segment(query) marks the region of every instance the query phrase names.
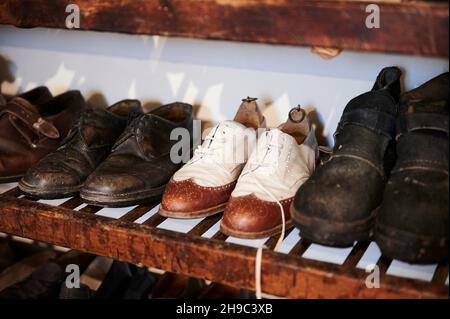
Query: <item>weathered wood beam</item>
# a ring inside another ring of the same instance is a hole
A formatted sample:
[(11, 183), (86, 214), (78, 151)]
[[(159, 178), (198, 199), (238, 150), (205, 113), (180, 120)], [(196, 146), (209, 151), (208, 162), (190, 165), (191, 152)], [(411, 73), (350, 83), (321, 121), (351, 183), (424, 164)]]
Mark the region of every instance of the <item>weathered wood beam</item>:
[(0, 24), (7, 24), (22, 27), (37, 27), (66, 28), (66, 5), (76, 3), (80, 9), (80, 29), (90, 30), (214, 39), (292, 45), (330, 47), (345, 49), (436, 56), (448, 56), (449, 50), (449, 7), (448, 2), (418, 1), (394, 2), (372, 1), (380, 6), (380, 29), (365, 27), (367, 2), (360, 1), (268, 0), (112, 0), (108, 1), (92, 0), (2, 0), (0, 4)]
[[(254, 290), (254, 277), (255, 249), (234, 244), (165, 230), (81, 212), (75, 212), (67, 208), (50, 206), (46, 204), (8, 197), (0, 199), (0, 231), (75, 249), (86, 252), (110, 257), (123, 261), (157, 268), (172, 272), (209, 280), (238, 288)], [(263, 254), (262, 271), (262, 286), (265, 293), (296, 298), (430, 298), (441, 297), (448, 298), (448, 287), (419, 281), (400, 278), (382, 274), (381, 279), (381, 287), (377, 289), (368, 289), (365, 285), (365, 279), (367, 275), (364, 271), (306, 259), (299, 256), (282, 254), (265, 249)]]

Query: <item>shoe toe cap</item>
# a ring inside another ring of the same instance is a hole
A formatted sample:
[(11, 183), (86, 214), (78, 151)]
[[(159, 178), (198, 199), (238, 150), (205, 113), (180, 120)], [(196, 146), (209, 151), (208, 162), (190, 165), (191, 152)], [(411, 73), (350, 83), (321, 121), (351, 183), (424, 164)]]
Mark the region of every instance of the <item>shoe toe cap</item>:
[(73, 187), (79, 187), (81, 183), (80, 178), (77, 174), (63, 170), (47, 168), (48, 169), (40, 169), (38, 166), (36, 169), (32, 169), (23, 177), (22, 182), (29, 187), (39, 189), (45, 189), (45, 190), (62, 188)]
[(216, 187), (204, 187), (197, 184), (191, 179), (180, 181), (174, 181), (173, 179), (169, 181), (163, 196), (161, 205), (164, 210), (172, 212), (196, 212), (213, 208), (227, 202), (233, 189), (234, 183), (233, 184)]
[[(221, 223), (222, 229), (225, 229), (225, 232), (230, 232), (230, 235), (246, 237), (246, 235), (253, 237), (257, 237), (282, 225), (282, 219), (279, 205), (275, 202), (266, 201), (259, 199), (252, 195), (246, 195), (248, 196), (236, 197), (232, 197), (229, 202), (225, 210)], [(285, 222), (289, 221), (290, 217), (289, 212), (289, 207), (292, 199), (289, 199), (281, 201), (284, 210)]]
[(116, 172), (118, 173), (97, 171), (92, 174), (86, 181), (83, 188), (82, 192), (96, 193), (100, 194), (109, 195), (125, 194), (138, 191), (145, 187), (145, 183), (139, 177), (125, 173)]

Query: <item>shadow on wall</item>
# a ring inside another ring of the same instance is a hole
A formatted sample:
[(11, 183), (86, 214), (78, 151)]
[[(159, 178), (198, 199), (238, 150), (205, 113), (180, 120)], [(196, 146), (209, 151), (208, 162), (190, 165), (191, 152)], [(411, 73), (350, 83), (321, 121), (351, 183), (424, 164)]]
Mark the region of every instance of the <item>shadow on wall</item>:
[(316, 55), (311, 54), (308, 48), (172, 38), (77, 31), (38, 29), (18, 29), (0, 25), (0, 54), (4, 56), (0, 62), (0, 72), (6, 74), (0, 78), (3, 91), (10, 94), (28, 90), (38, 85), (47, 85), (54, 95), (70, 89), (79, 89), (94, 106), (105, 106), (126, 98), (139, 98), (147, 110), (174, 101), (183, 101), (194, 105), (197, 118), (203, 121), (204, 129), (220, 121), (233, 118), (242, 98), (249, 96), (259, 97), (258, 102), (266, 118), (269, 127), (276, 127), (285, 120), (290, 109), (298, 104), (307, 105), (316, 128), (319, 142), (331, 145), (333, 133), (345, 105), (353, 97), (370, 89), (379, 70), (386, 65), (399, 65), (408, 71), (407, 76), (409, 84), (417, 85), (448, 68), (448, 60), (366, 53), (344, 52), (331, 61), (325, 61)]
[[(84, 86), (81, 75), (77, 86), (72, 84), (77, 77), (76, 68), (76, 63), (72, 66), (70, 60), (63, 61), (57, 68), (55, 63), (52, 67), (41, 67), (49, 73), (53, 72), (55, 74), (46, 76), (44, 72), (37, 72), (42, 79), (41, 81), (36, 77), (27, 77), (27, 70), (25, 70), (16, 78), (18, 71), (16, 66), (10, 59), (0, 56), (0, 83), (10, 87), (9, 93), (14, 86), (15, 89), (11, 96), (29, 90), (35, 86), (44, 84), (49, 87), (54, 94), (59, 94), (71, 89), (79, 89), (83, 91), (83, 87), (86, 87), (87, 92), (83, 92), (87, 102), (91, 106), (104, 108), (117, 101), (126, 98), (136, 98), (136, 92), (130, 92), (130, 86), (128, 89), (128, 94), (110, 102), (101, 90), (90, 90), (88, 86)], [(223, 105), (220, 102), (224, 85), (208, 87), (207, 85), (195, 87), (196, 92), (195, 97), (200, 96), (200, 91), (204, 91), (202, 102), (197, 102), (193, 95), (190, 101), (186, 101), (193, 105), (194, 113), (194, 117), (202, 121), (202, 132), (211, 127), (218, 121), (210, 120), (217, 118), (217, 111), (223, 112), (223, 119), (232, 119), (241, 102), (241, 98), (237, 98), (233, 106)], [(276, 102), (269, 95), (260, 97), (258, 101), (261, 110), (266, 116), (269, 115), (271, 121), (277, 126), (287, 119), (287, 112), (274, 112), (273, 107)], [(308, 107), (307, 110), (310, 114), (310, 118), (316, 130), (316, 134), (320, 143), (324, 145), (328, 144), (323, 128), (322, 120), (313, 107)], [(148, 112), (160, 106), (164, 103), (157, 99), (151, 98), (141, 98), (141, 100), (144, 111)], [(136, 80), (132, 78), (121, 77), (117, 79), (121, 86), (131, 82), (131, 88), (136, 91)], [(221, 106), (214, 111), (210, 109), (208, 104), (214, 104)], [(177, 87), (176, 78), (175, 83), (169, 78), (169, 85)], [(187, 86), (185, 95), (190, 93), (193, 87)], [(31, 79), (26, 83), (23, 79), (24, 76)], [(287, 110), (291, 107), (290, 102), (283, 101), (289, 106)], [(47, 61), (48, 66), (54, 62)], [(73, 71), (68, 70), (73, 68)]]
[(15, 79), (13, 74), (16, 73), (16, 69), (15, 65), (11, 61), (0, 55), (0, 93), (2, 92), (1, 89), (1, 84), (4, 82), (14, 82)]

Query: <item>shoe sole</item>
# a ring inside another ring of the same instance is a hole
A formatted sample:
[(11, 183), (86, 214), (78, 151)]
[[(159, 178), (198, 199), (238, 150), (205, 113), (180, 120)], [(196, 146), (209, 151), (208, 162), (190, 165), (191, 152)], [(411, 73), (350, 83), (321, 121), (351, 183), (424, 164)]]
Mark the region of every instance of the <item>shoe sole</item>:
[(417, 235), (413, 233), (398, 229), (379, 223), (376, 224), (374, 237), (376, 242), (380, 248), (381, 252), (387, 257), (409, 263), (428, 264), (437, 263), (448, 259), (448, 238), (437, 239), (430, 236)]
[(156, 200), (161, 198), (164, 192), (166, 185), (142, 191), (124, 194), (114, 195), (99, 193), (92, 192), (81, 189), (80, 194), (81, 199), (86, 203), (91, 205), (105, 207), (121, 207), (132, 206), (141, 204)]
[(57, 199), (71, 197), (78, 195), (79, 192), (83, 185), (80, 185), (72, 187), (63, 187), (56, 189), (43, 189), (34, 187), (30, 185), (23, 181), (20, 181), (18, 186), (22, 193), (33, 198), (46, 199)]
[(223, 212), (227, 204), (227, 202), (220, 204), (210, 208), (196, 211), (188, 212), (181, 212), (171, 211), (165, 210), (161, 208), (158, 212), (161, 216), (170, 218), (183, 219), (192, 219), (206, 217), (218, 214), (219, 213)]
[(372, 238), (375, 217), (378, 209), (373, 210), (369, 217), (357, 221), (347, 222), (340, 222), (308, 216), (303, 214), (294, 208), (293, 204), (291, 204), (290, 213), (295, 226), (300, 230), (300, 236), (308, 241), (328, 246), (343, 247), (347, 247), (353, 245), (355, 241), (366, 240)]
[(24, 176), (22, 175), (16, 175), (14, 176), (0, 177), (0, 184), (8, 183), (17, 182)]
[[(270, 229), (264, 231), (256, 232), (246, 232), (234, 230), (227, 227), (222, 224), (220, 226), (220, 230), (223, 234), (234, 237), (238, 238), (247, 239), (260, 239), (270, 237), (281, 233), (282, 227), (282, 225), (279, 225)], [(293, 227), (294, 227), (294, 223), (290, 220), (286, 222), (285, 229), (287, 230)]]

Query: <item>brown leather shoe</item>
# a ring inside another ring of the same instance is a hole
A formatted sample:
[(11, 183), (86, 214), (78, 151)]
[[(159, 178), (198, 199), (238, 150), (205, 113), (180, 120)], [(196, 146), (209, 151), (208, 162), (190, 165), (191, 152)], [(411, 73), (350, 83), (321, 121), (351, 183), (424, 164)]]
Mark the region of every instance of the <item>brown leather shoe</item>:
[(12, 99), (0, 108), (0, 182), (8, 182), (20, 179), (28, 169), (49, 153), (58, 148), (68, 132), (74, 121), (84, 109), (84, 100), (79, 91), (70, 91), (53, 98), (47, 88), (39, 87)]
[(248, 137), (256, 137), (255, 129), (265, 126), (265, 121), (257, 105), (255, 98), (246, 98), (242, 103), (233, 121), (224, 121), (214, 127), (208, 135), (203, 143), (195, 152), (193, 158), (174, 174), (168, 185), (164, 194), (159, 212), (163, 216), (175, 218), (196, 218), (208, 216), (222, 212), (226, 205), (233, 190), (241, 170), (247, 159), (249, 151), (244, 152), (247, 146), (251, 146), (246, 143)]
[(19, 183), (19, 189), (28, 195), (41, 198), (62, 198), (77, 194), (86, 179), (109, 154), (113, 145), (125, 128), (130, 117), (135, 117), (143, 113), (139, 100), (123, 100), (106, 109), (94, 108), (87, 108), (72, 128), (60, 148), (55, 152), (48, 155), (35, 166), (31, 168)]
[(170, 155), (171, 148), (178, 142), (170, 139), (172, 130), (179, 128), (187, 129), (192, 139), (193, 118), (191, 105), (183, 103), (173, 103), (160, 107), (149, 113), (139, 116), (130, 123), (116, 143), (110, 156), (90, 175), (80, 193), (83, 200), (88, 203), (103, 206), (123, 206), (134, 205), (159, 198), (162, 194), (167, 182), (175, 171), (179, 168), (181, 164), (172, 162)]
[[(299, 108), (293, 108), (290, 113), (289, 120), (278, 128), (268, 130), (260, 137), (256, 148), (250, 156), (239, 178), (224, 212), (220, 227), (221, 231), (230, 236), (253, 239), (266, 237), (274, 235), (285, 229), (293, 226), (289, 212), (290, 205), (298, 188), (306, 181), (314, 170), (318, 151), (318, 147), (314, 130), (304, 112)], [(302, 116), (295, 122), (291, 119), (296, 111), (301, 111)]]

